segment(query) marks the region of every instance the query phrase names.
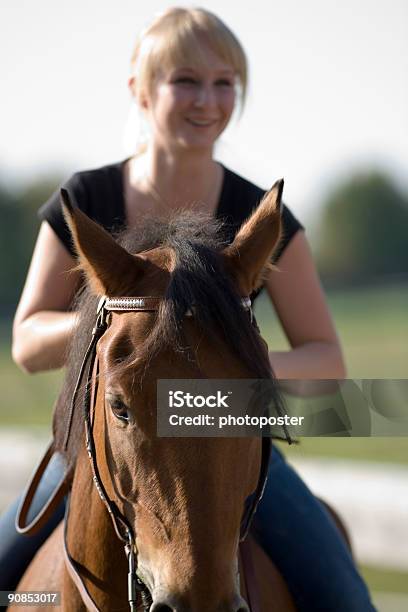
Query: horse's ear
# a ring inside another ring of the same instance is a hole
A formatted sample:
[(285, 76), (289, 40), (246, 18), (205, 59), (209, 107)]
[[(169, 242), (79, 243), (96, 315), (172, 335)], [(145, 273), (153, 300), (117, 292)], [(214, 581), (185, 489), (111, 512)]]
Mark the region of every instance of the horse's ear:
[(116, 242), (108, 232), (92, 220), (77, 207), (72, 206), (67, 190), (61, 188), (61, 197), (64, 216), (71, 232), (73, 242), (78, 258), (78, 267), (85, 273), (91, 288), (95, 293), (112, 296), (120, 295), (125, 289), (139, 280), (143, 274), (147, 263), (142, 258), (130, 254)]
[(223, 252), (227, 269), (234, 277), (241, 295), (247, 296), (262, 283), (263, 272), (278, 244), (281, 236), (281, 202), (284, 182), (282, 178), (276, 182), (271, 189), (264, 197), (255, 211), (244, 223), (236, 235), (234, 241)]

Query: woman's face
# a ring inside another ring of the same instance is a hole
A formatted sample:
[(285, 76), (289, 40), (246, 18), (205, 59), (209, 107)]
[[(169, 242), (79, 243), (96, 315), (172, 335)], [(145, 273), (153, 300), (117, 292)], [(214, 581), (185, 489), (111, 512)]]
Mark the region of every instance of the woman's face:
[(199, 51), (204, 60), (202, 67), (198, 68), (188, 63), (163, 72), (158, 76), (153, 86), (151, 94), (142, 103), (152, 130), (153, 140), (160, 146), (193, 150), (211, 150), (215, 142), (227, 125), (233, 112), (235, 101), (235, 74), (233, 68), (227, 64), (204, 43), (200, 43)]

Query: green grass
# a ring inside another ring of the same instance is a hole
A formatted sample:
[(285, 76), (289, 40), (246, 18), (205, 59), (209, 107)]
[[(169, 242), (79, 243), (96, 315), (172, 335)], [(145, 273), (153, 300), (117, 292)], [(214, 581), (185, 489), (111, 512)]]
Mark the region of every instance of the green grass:
[(46, 373), (34, 376), (29, 376), (21, 372), (2, 354), (0, 358), (2, 397), (0, 409), (0, 426), (11, 425), (39, 425), (50, 426), (53, 406), (60, 387), (62, 377), (61, 373)]
[(0, 426), (15, 425), (25, 426), (30, 425), (40, 425), (50, 427), (53, 406), (58, 394), (62, 379), (62, 372), (49, 372), (32, 375), (21, 372), (11, 360), (10, 351), (10, 324), (3, 323), (0, 329), (0, 382), (2, 390), (0, 408)]
[[(349, 378), (408, 378), (408, 287), (400, 286), (381, 287), (336, 291), (328, 293), (328, 303), (343, 347)], [(288, 343), (267, 297), (264, 293), (259, 299), (256, 310), (257, 319), (263, 334), (271, 350), (288, 350)]]
[(361, 573), (369, 586), (371, 592), (376, 591), (380, 592), (401, 593), (408, 594), (408, 573), (389, 569), (369, 566), (360, 566)]

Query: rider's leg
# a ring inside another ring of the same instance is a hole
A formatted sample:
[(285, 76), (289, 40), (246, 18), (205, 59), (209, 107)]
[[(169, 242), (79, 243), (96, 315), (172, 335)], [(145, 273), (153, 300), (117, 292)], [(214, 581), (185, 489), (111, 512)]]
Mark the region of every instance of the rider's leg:
[[(64, 503), (61, 504), (49, 521), (38, 533), (32, 536), (19, 535), (15, 527), (15, 519), (22, 495), (0, 516), (0, 590), (14, 590), (28, 565), (40, 547), (61, 520), (64, 513)], [(64, 473), (64, 467), (55, 454), (42, 477), (41, 481), (31, 505), (28, 521), (32, 520), (38, 513), (51, 495)]]
[(358, 572), (349, 551), (332, 518), (274, 446), (272, 453), (268, 482), (263, 498), (256, 513), (253, 526), (255, 534), (285, 579), (294, 598), (297, 608), (301, 612), (371, 612), (375, 610), (364, 582)]

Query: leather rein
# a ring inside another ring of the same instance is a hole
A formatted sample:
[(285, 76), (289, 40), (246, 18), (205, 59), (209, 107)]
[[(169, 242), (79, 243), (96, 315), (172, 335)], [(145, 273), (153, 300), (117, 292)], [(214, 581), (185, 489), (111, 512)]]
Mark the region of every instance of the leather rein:
[[(137, 574), (137, 554), (134, 531), (124, 515), (120, 511), (115, 502), (109, 498), (101, 478), (96, 459), (96, 452), (93, 434), (93, 421), (92, 416), (96, 403), (97, 367), (96, 344), (108, 328), (109, 322), (108, 313), (113, 312), (140, 312), (157, 311), (162, 299), (154, 297), (130, 297), (110, 298), (103, 296), (98, 303), (95, 323), (89, 344), (84, 356), (77, 379), (68, 415), (64, 449), (67, 447), (77, 398), (84, 379), (86, 379), (84, 391), (83, 412), (85, 428), (86, 447), (92, 471), (94, 484), (111, 518), (116, 535), (122, 542), (128, 562), (128, 601), (131, 612), (136, 612), (138, 592), (145, 612), (150, 610), (152, 599), (148, 588)], [(271, 446), (271, 437), (263, 437), (261, 465), (257, 487), (254, 492), (247, 500), (240, 531), (240, 543), (244, 541), (249, 531), (253, 517), (263, 494), (266, 485)], [(69, 513), (69, 498), (66, 507), (64, 530), (64, 551), (66, 567), (86, 606), (92, 612), (100, 612), (84, 583), (80, 575), (79, 566), (69, 553), (67, 542), (67, 529)], [(26, 527), (23, 523), (27, 515), (33, 492), (32, 487), (33, 483), (38, 484), (39, 479), (48, 462), (43, 467), (44, 459), (40, 466), (42, 472), (37, 471), (29, 487), (18, 516), (17, 527), (20, 532), (27, 533), (34, 531), (36, 519)], [(242, 298), (242, 306), (249, 314), (252, 325), (253, 318), (250, 298)], [(193, 316), (193, 312), (187, 311), (185, 316)], [(39, 516), (44, 514), (43, 510)]]

